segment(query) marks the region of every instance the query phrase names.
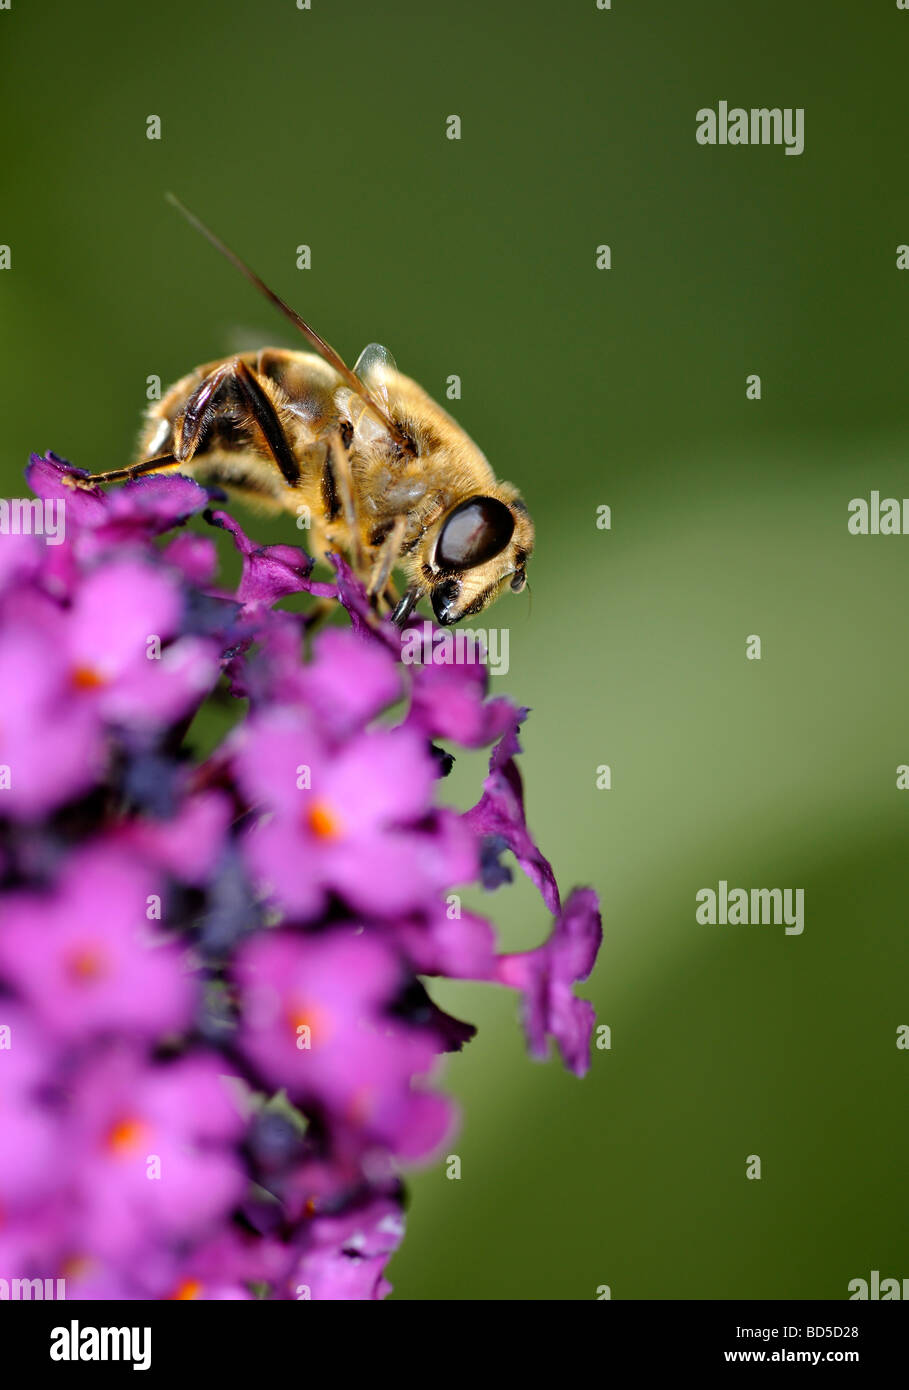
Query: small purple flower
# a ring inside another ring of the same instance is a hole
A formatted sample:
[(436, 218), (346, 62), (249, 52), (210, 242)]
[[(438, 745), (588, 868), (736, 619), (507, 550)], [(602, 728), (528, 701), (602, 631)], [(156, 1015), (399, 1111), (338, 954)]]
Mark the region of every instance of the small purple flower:
[(235, 1148), (245, 1125), (213, 1058), (189, 1056), (164, 1065), (148, 1063), (126, 1048), (103, 1052), (83, 1067), (67, 1095), (67, 1153), (75, 1187), (70, 1236), (75, 1251), (114, 1258), (140, 1253), (144, 1242), (159, 1243), (203, 1236), (216, 1229), (243, 1192), (246, 1180)]
[(338, 749), (327, 743), (313, 720), (302, 711), (278, 708), (251, 718), (237, 742), (234, 763), (238, 780), (254, 813), (268, 813), (248, 834), (244, 846), (253, 873), (288, 911), (309, 920), (323, 908), (329, 891), (337, 893), (356, 911), (386, 916), (416, 910), (450, 881), (445, 842), (433, 825), (420, 824), (429, 815), (436, 768), (422, 741), (408, 730), (379, 730), (358, 734)]
[(0, 688), (6, 693), (0, 720), (0, 812), (31, 820), (49, 812), (102, 777), (107, 751), (101, 741), (94, 712), (84, 701), (73, 700), (57, 636), (59, 626), (56, 615), (37, 604), (33, 616), (21, 611), (0, 625)]
[(73, 854), (52, 891), (24, 891), (7, 896), (0, 933), (0, 972), (22, 997), (50, 1036), (74, 1037), (114, 1030), (126, 1035), (157, 1037), (189, 1026), (198, 992), (184, 967), (179, 949), (154, 934), (157, 898), (153, 877), (139, 868), (131, 856), (100, 844)]
[(435, 1064), (438, 1049), (431, 1035), (395, 1021), (389, 1009), (404, 982), (398, 957), (375, 938), (352, 929), (336, 929), (327, 935), (309, 938), (288, 933), (261, 935), (242, 946), (234, 969), (241, 991), (240, 1048), (266, 1080), (303, 1104), (314, 1101), (328, 1109), (348, 1136), (358, 1128), (370, 1143), (382, 1143), (405, 1159), (423, 1156), (440, 1143), (451, 1123), (451, 1109), (443, 1097), (410, 1087), (413, 1078), (425, 1075)]
[(150, 728), (174, 722), (196, 705), (213, 685), (219, 669), (215, 645), (193, 637), (178, 636), (182, 598), (174, 580), (145, 562), (123, 559), (96, 569), (85, 581), (76, 596), (71, 612), (59, 628), (74, 697), (90, 701), (102, 721), (139, 728)]
[(7, 615), (0, 629), (0, 682), (9, 693), (0, 722), (0, 764), (9, 770), (0, 777), (9, 807), (29, 817), (57, 806), (101, 777), (108, 757), (108, 730), (117, 725), (147, 737), (194, 709), (213, 685), (219, 670), (217, 644), (210, 640), (178, 635), (182, 599), (174, 579), (145, 562), (127, 558), (98, 567), (80, 584), (71, 606), (63, 609), (36, 591), (19, 594), (14, 613)]

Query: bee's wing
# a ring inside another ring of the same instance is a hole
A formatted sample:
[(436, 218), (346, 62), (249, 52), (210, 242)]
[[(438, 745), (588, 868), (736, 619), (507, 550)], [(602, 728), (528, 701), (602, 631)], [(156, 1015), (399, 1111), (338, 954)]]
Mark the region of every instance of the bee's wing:
[(390, 411), (387, 387), (387, 372), (398, 372), (395, 359), (387, 348), (377, 343), (370, 343), (362, 350), (353, 368), (354, 374), (382, 403), (386, 411)]

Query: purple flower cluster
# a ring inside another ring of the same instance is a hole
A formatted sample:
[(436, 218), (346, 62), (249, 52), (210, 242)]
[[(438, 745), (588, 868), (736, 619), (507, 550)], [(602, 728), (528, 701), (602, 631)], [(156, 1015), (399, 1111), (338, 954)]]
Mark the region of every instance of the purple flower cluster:
[[(562, 906), (554, 875), (527, 828), (516, 757), (523, 710), (488, 694), (482, 665), (403, 665), (399, 632), (373, 615), (364, 591), (340, 557), (332, 584), (312, 581), (312, 560), (291, 546), (256, 546), (191, 479), (151, 477), (108, 494), (65, 486), (66, 463), (34, 457), (27, 476), (36, 495), (65, 504), (65, 539), (51, 548), (32, 535), (0, 537), (0, 1278), (65, 1279), (68, 1299), (372, 1299), (388, 1294), (385, 1266), (403, 1236), (401, 1165), (437, 1155), (457, 1119), (438, 1083), (439, 1056), (464, 1044), (475, 1032), (434, 1005), (422, 979), (434, 975), (501, 983), (520, 995), (531, 1054), (544, 1058), (552, 1038), (575, 1074), (587, 1069), (594, 1011), (572, 988), (592, 970), (601, 934), (595, 893), (579, 889)], [(499, 954), (491, 923), (459, 907), (461, 886), (503, 882), (508, 850), (536, 885), (554, 922), (544, 944), (520, 954)], [(493, 748), (481, 799), (466, 815), (440, 805), (436, 786), (451, 765), (450, 745)], [(243, 564), (236, 593), (219, 586), (213, 536), (182, 527), (195, 513), (230, 532)], [(206, 759), (193, 755), (194, 721), (201, 708), (230, 713), (231, 729)], [(303, 592), (315, 597), (304, 614), (274, 607), (278, 599)], [(316, 628), (317, 608), (346, 616), (345, 625)]]

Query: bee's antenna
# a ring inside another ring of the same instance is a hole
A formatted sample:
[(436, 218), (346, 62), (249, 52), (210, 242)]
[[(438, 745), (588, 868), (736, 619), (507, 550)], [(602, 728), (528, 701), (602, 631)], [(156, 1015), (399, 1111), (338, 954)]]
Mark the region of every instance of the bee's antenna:
[(532, 615), (532, 590), (529, 581), (525, 580), (525, 585), (528, 596), (528, 619), (530, 619)]
[(411, 448), (409, 442), (387, 412), (338, 354), (303, 318), (284, 301), (234, 252), (172, 193), (167, 191), (165, 198), (173, 206), (274, 305), (300, 330), (316, 350), (380, 419), (398, 443), (405, 448)]

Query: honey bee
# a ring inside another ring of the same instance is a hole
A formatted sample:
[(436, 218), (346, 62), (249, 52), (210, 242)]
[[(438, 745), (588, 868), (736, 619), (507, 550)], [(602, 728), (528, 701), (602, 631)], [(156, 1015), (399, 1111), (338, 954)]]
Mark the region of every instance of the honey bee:
[[(179, 471), (273, 512), (288, 510), (311, 521), (315, 553), (344, 550), (365, 582), (376, 607), (402, 624), (419, 601), (427, 596), (437, 621), (445, 626), (481, 612), (505, 590), (522, 591), (535, 534), (527, 508), (513, 485), (497, 481), (483, 453), (460, 427), (417, 383), (399, 372), (389, 351), (371, 343), (350, 369), (339, 354), (175, 197), (168, 200), (305, 335), (316, 353), (268, 347), (209, 362), (180, 379), (148, 410), (137, 461), (124, 469), (71, 479), (77, 487), (134, 478), (145, 474)], [(402, 569), (408, 582), (401, 598), (393, 588), (392, 571)]]

